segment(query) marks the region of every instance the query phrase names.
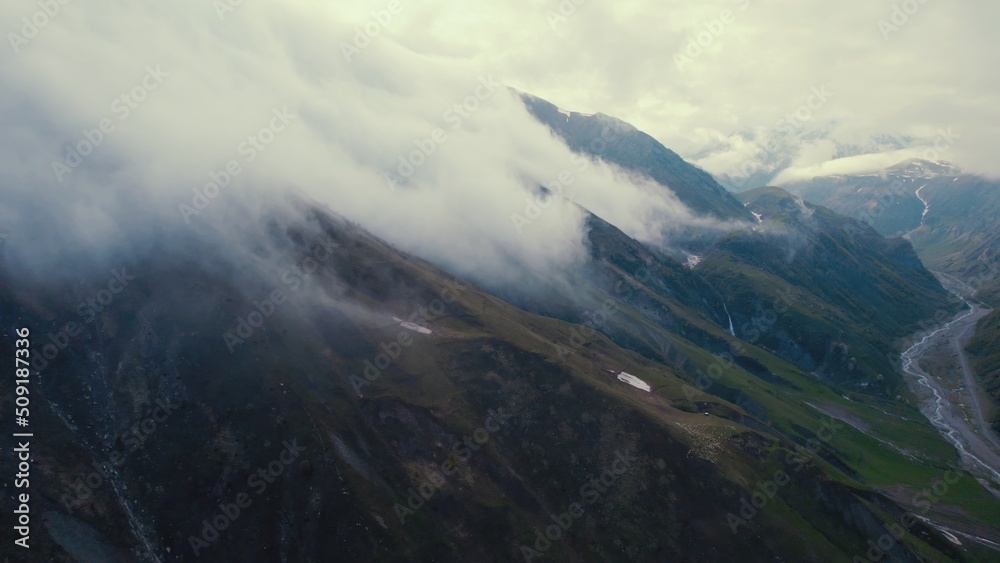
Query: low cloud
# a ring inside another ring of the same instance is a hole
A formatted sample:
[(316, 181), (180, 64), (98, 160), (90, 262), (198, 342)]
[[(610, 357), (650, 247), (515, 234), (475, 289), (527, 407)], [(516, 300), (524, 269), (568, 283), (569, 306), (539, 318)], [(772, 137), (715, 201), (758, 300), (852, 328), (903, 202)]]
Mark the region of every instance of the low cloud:
[(808, 156), (802, 157), (780, 173), (772, 182), (776, 185), (782, 185), (793, 182), (814, 179), (812, 178), (840, 175), (852, 175), (870, 173), (880, 171), (911, 158), (919, 158), (922, 153), (921, 149), (904, 149), (890, 152), (860, 155), (849, 157), (821, 161), (817, 163), (809, 162)]
[[(145, 250), (159, 237), (211, 237), (214, 244), (244, 244), (255, 224), (285, 199), (303, 197), (319, 202), (400, 248), (480, 279), (514, 281), (522, 271), (548, 276), (585, 258), (584, 206), (645, 241), (664, 243), (669, 233), (684, 225), (701, 224), (667, 189), (593, 161), (583, 170), (565, 145), (528, 114), (519, 98), (502, 85), (506, 77), (478, 64), (419, 53), (374, 25), (361, 42), (358, 26), (338, 22), (333, 8), (307, 2), (278, 5), (243, 4), (220, 15), (212, 3), (188, 0), (159, 5), (106, 0), (95, 5), (67, 4), (24, 44), (1, 54), (0, 81), (6, 94), (0, 101), (0, 182), (0, 228), (11, 233), (8, 256), (41, 276), (58, 266), (79, 266), (98, 257)], [(575, 180), (523, 230), (511, 220), (567, 170)], [(0, 7), (0, 29), (20, 30), (38, 7), (14, 2)], [(417, 16), (405, 6), (386, 27)]]

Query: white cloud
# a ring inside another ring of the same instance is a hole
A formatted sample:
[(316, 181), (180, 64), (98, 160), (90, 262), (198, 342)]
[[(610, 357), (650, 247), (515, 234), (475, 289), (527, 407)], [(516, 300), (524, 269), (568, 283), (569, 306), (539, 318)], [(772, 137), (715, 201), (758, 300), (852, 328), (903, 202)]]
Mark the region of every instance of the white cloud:
[[(898, 0), (827, 2), (819, 0), (721, 0), (713, 4), (681, 0), (657, 3), (624, 0), (612, 3), (595, 0), (514, 0), (504, 3), (431, 1), (411, 4), (412, 13), (390, 26), (386, 35), (419, 52), (445, 55), (493, 69), (512, 85), (572, 110), (613, 114), (648, 132), (687, 158), (700, 153), (708, 139), (774, 127), (776, 121), (799, 106), (813, 86), (827, 85), (837, 96), (815, 116), (814, 126), (836, 123), (829, 135), (840, 142), (886, 132), (923, 137), (950, 126), (963, 136), (951, 160), (971, 171), (1000, 175), (1000, 162), (991, 155), (1000, 126), (999, 74), (1000, 54), (992, 28), (1000, 18), (1000, 4), (986, 0), (959, 2), (928, 0), (886, 39), (878, 22), (891, 22)], [(679, 69), (673, 58), (725, 11), (732, 10), (731, 20), (696, 59)], [(558, 11), (561, 5), (577, 6), (571, 15), (553, 29), (545, 14)], [(358, 15), (384, 6), (383, 0), (356, 3)]]
[(797, 162), (781, 173), (774, 179), (773, 184), (778, 185), (821, 177), (837, 175), (853, 175), (880, 171), (911, 158), (919, 158), (922, 153), (922, 149), (904, 149), (906, 150), (891, 151), (882, 153), (868, 154), (822, 161), (810, 164), (802, 162)]
[[(448, 265), (460, 273), (500, 280), (515, 279), (521, 267), (541, 274), (566, 267), (585, 255), (582, 211), (564, 200), (550, 205), (519, 232), (511, 216), (524, 213), (536, 189), (570, 172), (575, 180), (563, 193), (634, 235), (655, 242), (676, 225), (699, 223), (669, 191), (593, 163), (584, 170), (571, 160), (570, 150), (530, 117), (516, 97), (495, 84), (510, 75), (493, 75), (478, 60), (451, 58), (444, 44), (475, 43), (486, 20), (454, 14), (444, 21), (465, 26), (457, 38), (426, 38), (424, 53), (413, 51), (414, 35), (393, 35), (417, 25), (425, 35), (443, 29), (434, 8), (408, 3), (388, 22), (384, 14), (355, 9), (353, 24), (338, 20), (339, 10), (312, 2), (269, 5), (245, 3), (220, 19), (211, 3), (190, 0), (159, 4), (108, 0), (67, 6), (18, 53), (4, 52), (0, 75), (5, 94), (0, 101), (0, 156), (5, 192), (0, 195), (0, 224), (51, 249), (41, 256), (22, 247), (41, 267), (78, 250), (113, 251), (159, 229), (214, 229), (238, 239), (235, 210), (260, 209), (262, 199), (302, 192), (405, 250)], [(15, 29), (21, 16), (36, 9), (32, 3), (0, 6), (0, 28)], [(212, 194), (209, 181), (230, 176), (219, 196), (199, 200), (198, 192)], [(97, 145), (76, 166), (66, 147), (75, 146), (88, 153), (87, 142)], [(179, 207), (209, 204), (197, 214)], [(349, 62), (343, 57), (345, 43), (354, 45)], [(401, 170), (400, 157), (420, 165)], [(147, 78), (150, 67), (160, 78), (155, 86)], [(395, 172), (399, 186), (391, 187), (385, 178)]]

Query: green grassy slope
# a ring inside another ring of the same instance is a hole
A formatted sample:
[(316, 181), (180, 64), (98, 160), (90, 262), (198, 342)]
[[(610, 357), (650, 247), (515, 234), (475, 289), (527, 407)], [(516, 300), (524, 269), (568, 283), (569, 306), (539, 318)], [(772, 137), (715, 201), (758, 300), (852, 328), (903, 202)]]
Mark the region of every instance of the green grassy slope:
[(904, 386), (896, 371), (897, 340), (920, 329), (922, 321), (943, 309), (956, 309), (958, 305), (923, 267), (908, 243), (899, 239), (884, 239), (864, 224), (810, 205), (778, 188), (761, 188), (740, 195), (751, 209), (763, 215), (764, 222), (752, 229), (731, 234), (717, 245), (698, 269), (727, 298), (739, 334), (846, 388), (892, 398)]
[[(572, 323), (528, 313), (378, 241), (348, 224), (318, 215), (308, 225), (277, 236), (293, 263), (308, 257), (307, 240), (326, 235), (340, 246), (281, 306), (230, 355), (222, 336), (276, 280), (263, 276), (250, 285), (226, 282), (226, 258), (208, 268), (164, 254), (137, 266), (135, 285), (52, 362), (40, 390), (48, 406), (36, 415), (46, 433), (46, 449), (38, 451), (40, 502), (61, 513), (60, 494), (118, 444), (115, 439), (152, 398), (166, 396), (182, 405), (139, 450), (128, 454), (111, 486), (100, 487), (66, 515), (68, 522), (93, 529), (99, 542), (125, 552), (137, 548), (128, 523), (138, 520), (159, 552), (191, 555), (190, 540), (214, 514), (248, 488), (247, 477), (276, 459), (287, 440), (306, 448), (201, 555), (216, 560), (245, 560), (258, 556), (265, 542), (293, 561), (337, 553), (353, 560), (511, 561), (521, 559), (525, 546), (577, 501), (585, 510), (545, 552), (555, 560), (849, 560), (885, 533), (883, 526), (901, 518), (907, 495), (933, 482), (954, 456), (930, 428), (905, 407), (873, 408), (841, 397), (785, 360), (731, 337), (713, 321), (639, 284), (617, 300), (620, 322), (659, 353), (639, 354)], [(79, 297), (77, 289), (16, 291), (0, 280), (0, 316), (47, 330)], [(925, 514), (942, 520), (955, 511), (990, 522), (1000, 510), (968, 477)], [(963, 560), (968, 558), (924, 524), (915, 524), (890, 554), (899, 559)], [(736, 351), (732, 366), (703, 346), (652, 322), (637, 308), (640, 299), (657, 300), (684, 321), (688, 335)], [(850, 411), (879, 436), (906, 449), (922, 442), (912, 460), (864, 432), (840, 425), (817, 409)], [(38, 553), (65, 559), (70, 528), (38, 533)], [(634, 462), (598, 494), (582, 486), (607, 471), (626, 452)], [(438, 311), (422, 322), (435, 332), (425, 336), (402, 329), (391, 317), (407, 318), (420, 307)], [(422, 501), (414, 496), (447, 464), (457, 468)], [(622, 369), (650, 383), (651, 394), (627, 385), (613, 376)], [(453, 446), (490, 428), (474, 452)], [(755, 493), (766, 495), (761, 507), (740, 514)], [(499, 410), (510, 416), (495, 431), (488, 418)], [(132, 518), (120, 508), (119, 497), (135, 508)], [(368, 362), (379, 364), (378, 373), (365, 379)]]

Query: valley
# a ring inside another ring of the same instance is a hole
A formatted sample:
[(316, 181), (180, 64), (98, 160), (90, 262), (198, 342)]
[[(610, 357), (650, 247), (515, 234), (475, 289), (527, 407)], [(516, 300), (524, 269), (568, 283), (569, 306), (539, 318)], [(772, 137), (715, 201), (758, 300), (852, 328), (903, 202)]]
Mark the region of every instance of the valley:
[(980, 397), (980, 387), (969, 367), (964, 348), (977, 322), (993, 311), (971, 303), (970, 309), (939, 328), (918, 336), (919, 340), (902, 355), (903, 371), (910, 376), (911, 389), (921, 402), (921, 410), (941, 433), (957, 449), (965, 467), (972, 471), (994, 495), (1000, 496), (1000, 441), (987, 423)]
[[(283, 562), (601, 563), (1000, 562), (1000, 442), (988, 432), (1000, 398), (1000, 316), (995, 271), (997, 249), (995, 180), (915, 158), (881, 170), (733, 191), (688, 157), (694, 145), (729, 145), (714, 129), (737, 126), (749, 135), (716, 160), (764, 181), (812, 169), (786, 159), (811, 133), (746, 129), (769, 112), (748, 100), (750, 88), (717, 89), (741, 99), (721, 106), (694, 73), (673, 81), (689, 90), (678, 98), (620, 79), (637, 71), (607, 53), (590, 65), (618, 73), (611, 90), (580, 75), (547, 87), (551, 50), (532, 50), (538, 38), (663, 38), (659, 30), (609, 30), (620, 4), (562, 3), (580, 13), (512, 19), (494, 70), (472, 61), (451, 37), (501, 20), (448, 6), (466, 17), (449, 22), (427, 3), (362, 7), (362, 28), (342, 21), (344, 6), (254, 3), (224, 12), (223, 3), (132, 3), (109, 0), (54, 20), (50, 32), (1, 69), (0, 125), (10, 146), (0, 152), (0, 356), (9, 362), (20, 349), (19, 390), (0, 390), (0, 413), (30, 405), (30, 496), (31, 561), (67, 563)], [(162, 59), (165, 81), (106, 144), (113, 121), (99, 115), (135, 72)], [(787, 126), (811, 128), (852, 98), (820, 80), (780, 112)], [(815, 136), (810, 158), (859, 152), (872, 132), (833, 145), (833, 130)], [(22, 531), (0, 525), (0, 561), (23, 560), (6, 550)], [(7, 507), (18, 488), (0, 478), (0, 505)], [(748, 31), (769, 8), (755, 5), (744, 18)], [(11, 432), (0, 432), (0, 452), (17, 451)], [(698, 61), (727, 70), (720, 51)], [(662, 26), (648, 6), (632, 15)], [(736, 25), (717, 46), (740, 43)], [(753, 150), (773, 139), (774, 155)], [(254, 158), (233, 160), (250, 143)], [(576, 58), (560, 47), (559, 63)]]

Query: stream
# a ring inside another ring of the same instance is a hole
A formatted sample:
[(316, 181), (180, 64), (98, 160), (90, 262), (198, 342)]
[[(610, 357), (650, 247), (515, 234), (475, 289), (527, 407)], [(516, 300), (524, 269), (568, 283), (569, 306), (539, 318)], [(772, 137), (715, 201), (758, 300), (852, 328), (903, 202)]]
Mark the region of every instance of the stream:
[[(922, 401), (921, 410), (946, 440), (956, 448), (964, 464), (969, 468), (978, 468), (998, 484), (1000, 484), (1000, 455), (989, 445), (989, 440), (976, 433), (971, 423), (953, 412), (953, 406), (939, 380), (921, 368), (919, 362), (925, 352), (942, 341), (947, 342), (952, 336), (952, 330), (974, 315), (980, 318), (990, 311), (964, 301), (969, 309), (961, 313), (948, 323), (924, 336), (901, 355), (904, 372), (913, 377), (917, 385), (930, 391), (930, 399)], [(978, 319), (972, 319), (965, 323), (974, 322)]]

